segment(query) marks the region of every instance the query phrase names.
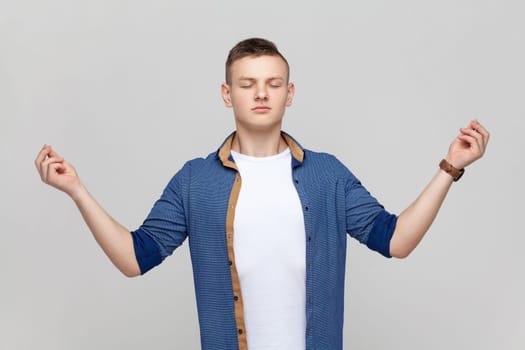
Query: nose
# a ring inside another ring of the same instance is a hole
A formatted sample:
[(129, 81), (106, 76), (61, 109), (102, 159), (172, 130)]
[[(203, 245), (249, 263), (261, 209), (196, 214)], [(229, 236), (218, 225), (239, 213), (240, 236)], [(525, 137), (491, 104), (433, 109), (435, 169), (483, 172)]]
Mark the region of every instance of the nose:
[(255, 94), (255, 100), (258, 101), (263, 100), (267, 100), (268, 98), (267, 90), (265, 85), (258, 85)]

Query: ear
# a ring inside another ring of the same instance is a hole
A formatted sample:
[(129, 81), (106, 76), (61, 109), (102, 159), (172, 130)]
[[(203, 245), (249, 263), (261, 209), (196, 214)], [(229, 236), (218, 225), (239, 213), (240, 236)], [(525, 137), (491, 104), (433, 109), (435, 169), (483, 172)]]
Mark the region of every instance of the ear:
[(295, 86), (293, 83), (289, 83), (288, 85), (287, 92), (287, 97), (286, 106), (288, 107), (292, 105), (293, 98), (295, 93)]
[(222, 98), (224, 102), (226, 107), (232, 107), (231, 94), (230, 95), (231, 90), (230, 86), (225, 82), (221, 84), (221, 90)]

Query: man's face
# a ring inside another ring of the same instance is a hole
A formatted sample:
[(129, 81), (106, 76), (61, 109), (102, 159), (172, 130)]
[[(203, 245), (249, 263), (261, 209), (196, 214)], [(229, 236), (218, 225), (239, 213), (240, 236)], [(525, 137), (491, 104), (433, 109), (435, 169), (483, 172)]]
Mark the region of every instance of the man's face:
[(234, 61), (230, 68), (230, 83), (222, 84), (222, 95), (227, 107), (233, 107), (235, 119), (238, 130), (261, 132), (268, 131), (280, 130), (284, 113), (286, 107), (291, 105), (294, 91), (294, 85), (288, 82), (288, 72), (286, 63), (278, 56), (248, 56)]

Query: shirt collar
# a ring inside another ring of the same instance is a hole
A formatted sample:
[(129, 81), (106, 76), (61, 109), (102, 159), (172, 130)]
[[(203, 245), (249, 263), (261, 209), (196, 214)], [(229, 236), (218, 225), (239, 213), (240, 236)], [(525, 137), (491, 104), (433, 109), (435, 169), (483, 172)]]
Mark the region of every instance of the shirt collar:
[[(292, 157), (292, 167), (296, 167), (302, 164), (304, 157), (304, 150), (300, 144), (291, 136), (285, 132), (281, 130), (281, 135), (290, 149)], [(219, 148), (217, 152), (217, 156), (222, 162), (223, 166), (232, 168), (237, 169), (235, 164), (231, 155), (231, 151), (232, 143), (235, 133), (235, 131), (228, 136)]]

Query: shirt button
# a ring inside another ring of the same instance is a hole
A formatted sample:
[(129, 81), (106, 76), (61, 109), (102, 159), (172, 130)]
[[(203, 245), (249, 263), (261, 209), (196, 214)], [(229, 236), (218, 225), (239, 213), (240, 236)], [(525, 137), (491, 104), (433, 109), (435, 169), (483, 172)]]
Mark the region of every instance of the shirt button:
[(238, 329), (238, 333), (241, 334), (243, 334), (243, 330), (242, 329)]
[(298, 184), (300, 182), (298, 181), (300, 180), (296, 179), (294, 180), (295, 184)]
[(311, 241), (311, 238), (313, 237), (309, 236), (308, 237), (308, 241)]
[(232, 265), (232, 261), (230, 259), (228, 262), (231, 267)]
[(310, 207), (306, 206), (304, 207), (305, 211), (308, 211), (310, 209), (308, 208)]
[(238, 296), (234, 296), (234, 301), (238, 301), (239, 297), (238, 299)]

